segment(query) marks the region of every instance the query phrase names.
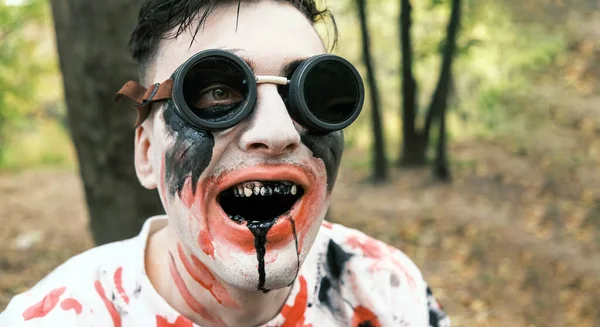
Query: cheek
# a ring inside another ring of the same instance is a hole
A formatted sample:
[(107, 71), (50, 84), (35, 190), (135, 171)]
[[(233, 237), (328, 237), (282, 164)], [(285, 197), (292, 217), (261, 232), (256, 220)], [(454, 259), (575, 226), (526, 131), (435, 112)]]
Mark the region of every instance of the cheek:
[(213, 134), (208, 132), (196, 130), (181, 120), (174, 112), (172, 107), (169, 104), (163, 113), (165, 125), (165, 130), (172, 140), (165, 148), (164, 158), (166, 174), (166, 182), (168, 190), (171, 196), (181, 193), (188, 177), (191, 177), (192, 195), (196, 192), (198, 182), (201, 175), (204, 172), (211, 162), (215, 143)]
[(306, 133), (301, 136), (302, 141), (312, 153), (313, 156), (323, 161), (327, 175), (327, 191), (331, 192), (335, 183), (340, 162), (344, 146), (343, 133), (340, 131), (322, 135), (314, 135)]

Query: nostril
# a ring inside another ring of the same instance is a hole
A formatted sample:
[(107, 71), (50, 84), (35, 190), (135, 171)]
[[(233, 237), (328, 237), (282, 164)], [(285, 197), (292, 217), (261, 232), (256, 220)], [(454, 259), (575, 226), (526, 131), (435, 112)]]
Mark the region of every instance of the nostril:
[(299, 144), (297, 143), (292, 143), (288, 144), (285, 148), (286, 153), (287, 152), (291, 152), (297, 148)]
[(259, 150), (263, 149), (264, 150), (268, 150), (269, 148), (266, 144), (260, 143), (253, 143), (249, 145), (249, 150)]

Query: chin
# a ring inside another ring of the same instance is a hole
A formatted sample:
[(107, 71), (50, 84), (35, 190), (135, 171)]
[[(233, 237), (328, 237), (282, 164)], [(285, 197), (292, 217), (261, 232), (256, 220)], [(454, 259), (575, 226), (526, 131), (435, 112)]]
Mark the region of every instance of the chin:
[(246, 291), (266, 291), (284, 288), (289, 286), (294, 282), (296, 278), (305, 255), (297, 256), (294, 243), (273, 251), (265, 255), (265, 266), (263, 279), (258, 268), (256, 253), (250, 255), (238, 252), (231, 252), (227, 258), (215, 262), (216, 274), (226, 283), (238, 289)]

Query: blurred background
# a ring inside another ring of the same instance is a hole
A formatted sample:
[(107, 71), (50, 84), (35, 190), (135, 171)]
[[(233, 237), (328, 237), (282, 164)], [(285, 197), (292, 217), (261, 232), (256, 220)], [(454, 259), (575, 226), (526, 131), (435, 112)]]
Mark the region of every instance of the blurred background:
[[(341, 33), (336, 51), (356, 64), (365, 80), (368, 95), (362, 116), (346, 132), (346, 151), (328, 219), (359, 229), (403, 250), (418, 264), (456, 326), (600, 326), (600, 3), (596, 0), (341, 0), (329, 2)], [(136, 235), (143, 219), (161, 210), (155, 195), (149, 196), (137, 186), (132, 163), (132, 113), (127, 104), (114, 105), (112, 97), (126, 79), (136, 79), (136, 69), (128, 58), (126, 46), (141, 0), (116, 0), (98, 1), (0, 0), (0, 311), (13, 296), (28, 289), (60, 263), (94, 245)], [(333, 44), (331, 20), (318, 26), (325, 40)]]

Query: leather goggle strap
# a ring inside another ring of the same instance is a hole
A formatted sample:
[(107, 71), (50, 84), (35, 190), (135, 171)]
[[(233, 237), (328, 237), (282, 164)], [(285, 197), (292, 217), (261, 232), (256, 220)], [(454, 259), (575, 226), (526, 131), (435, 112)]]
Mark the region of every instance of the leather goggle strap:
[(149, 115), (152, 103), (155, 102), (162, 101), (170, 99), (172, 95), (173, 81), (171, 78), (161, 83), (157, 83), (148, 88), (147, 88), (135, 81), (128, 81), (117, 93), (114, 101), (117, 101), (124, 96), (132, 100), (136, 103), (137, 117), (135, 127), (138, 127)]

